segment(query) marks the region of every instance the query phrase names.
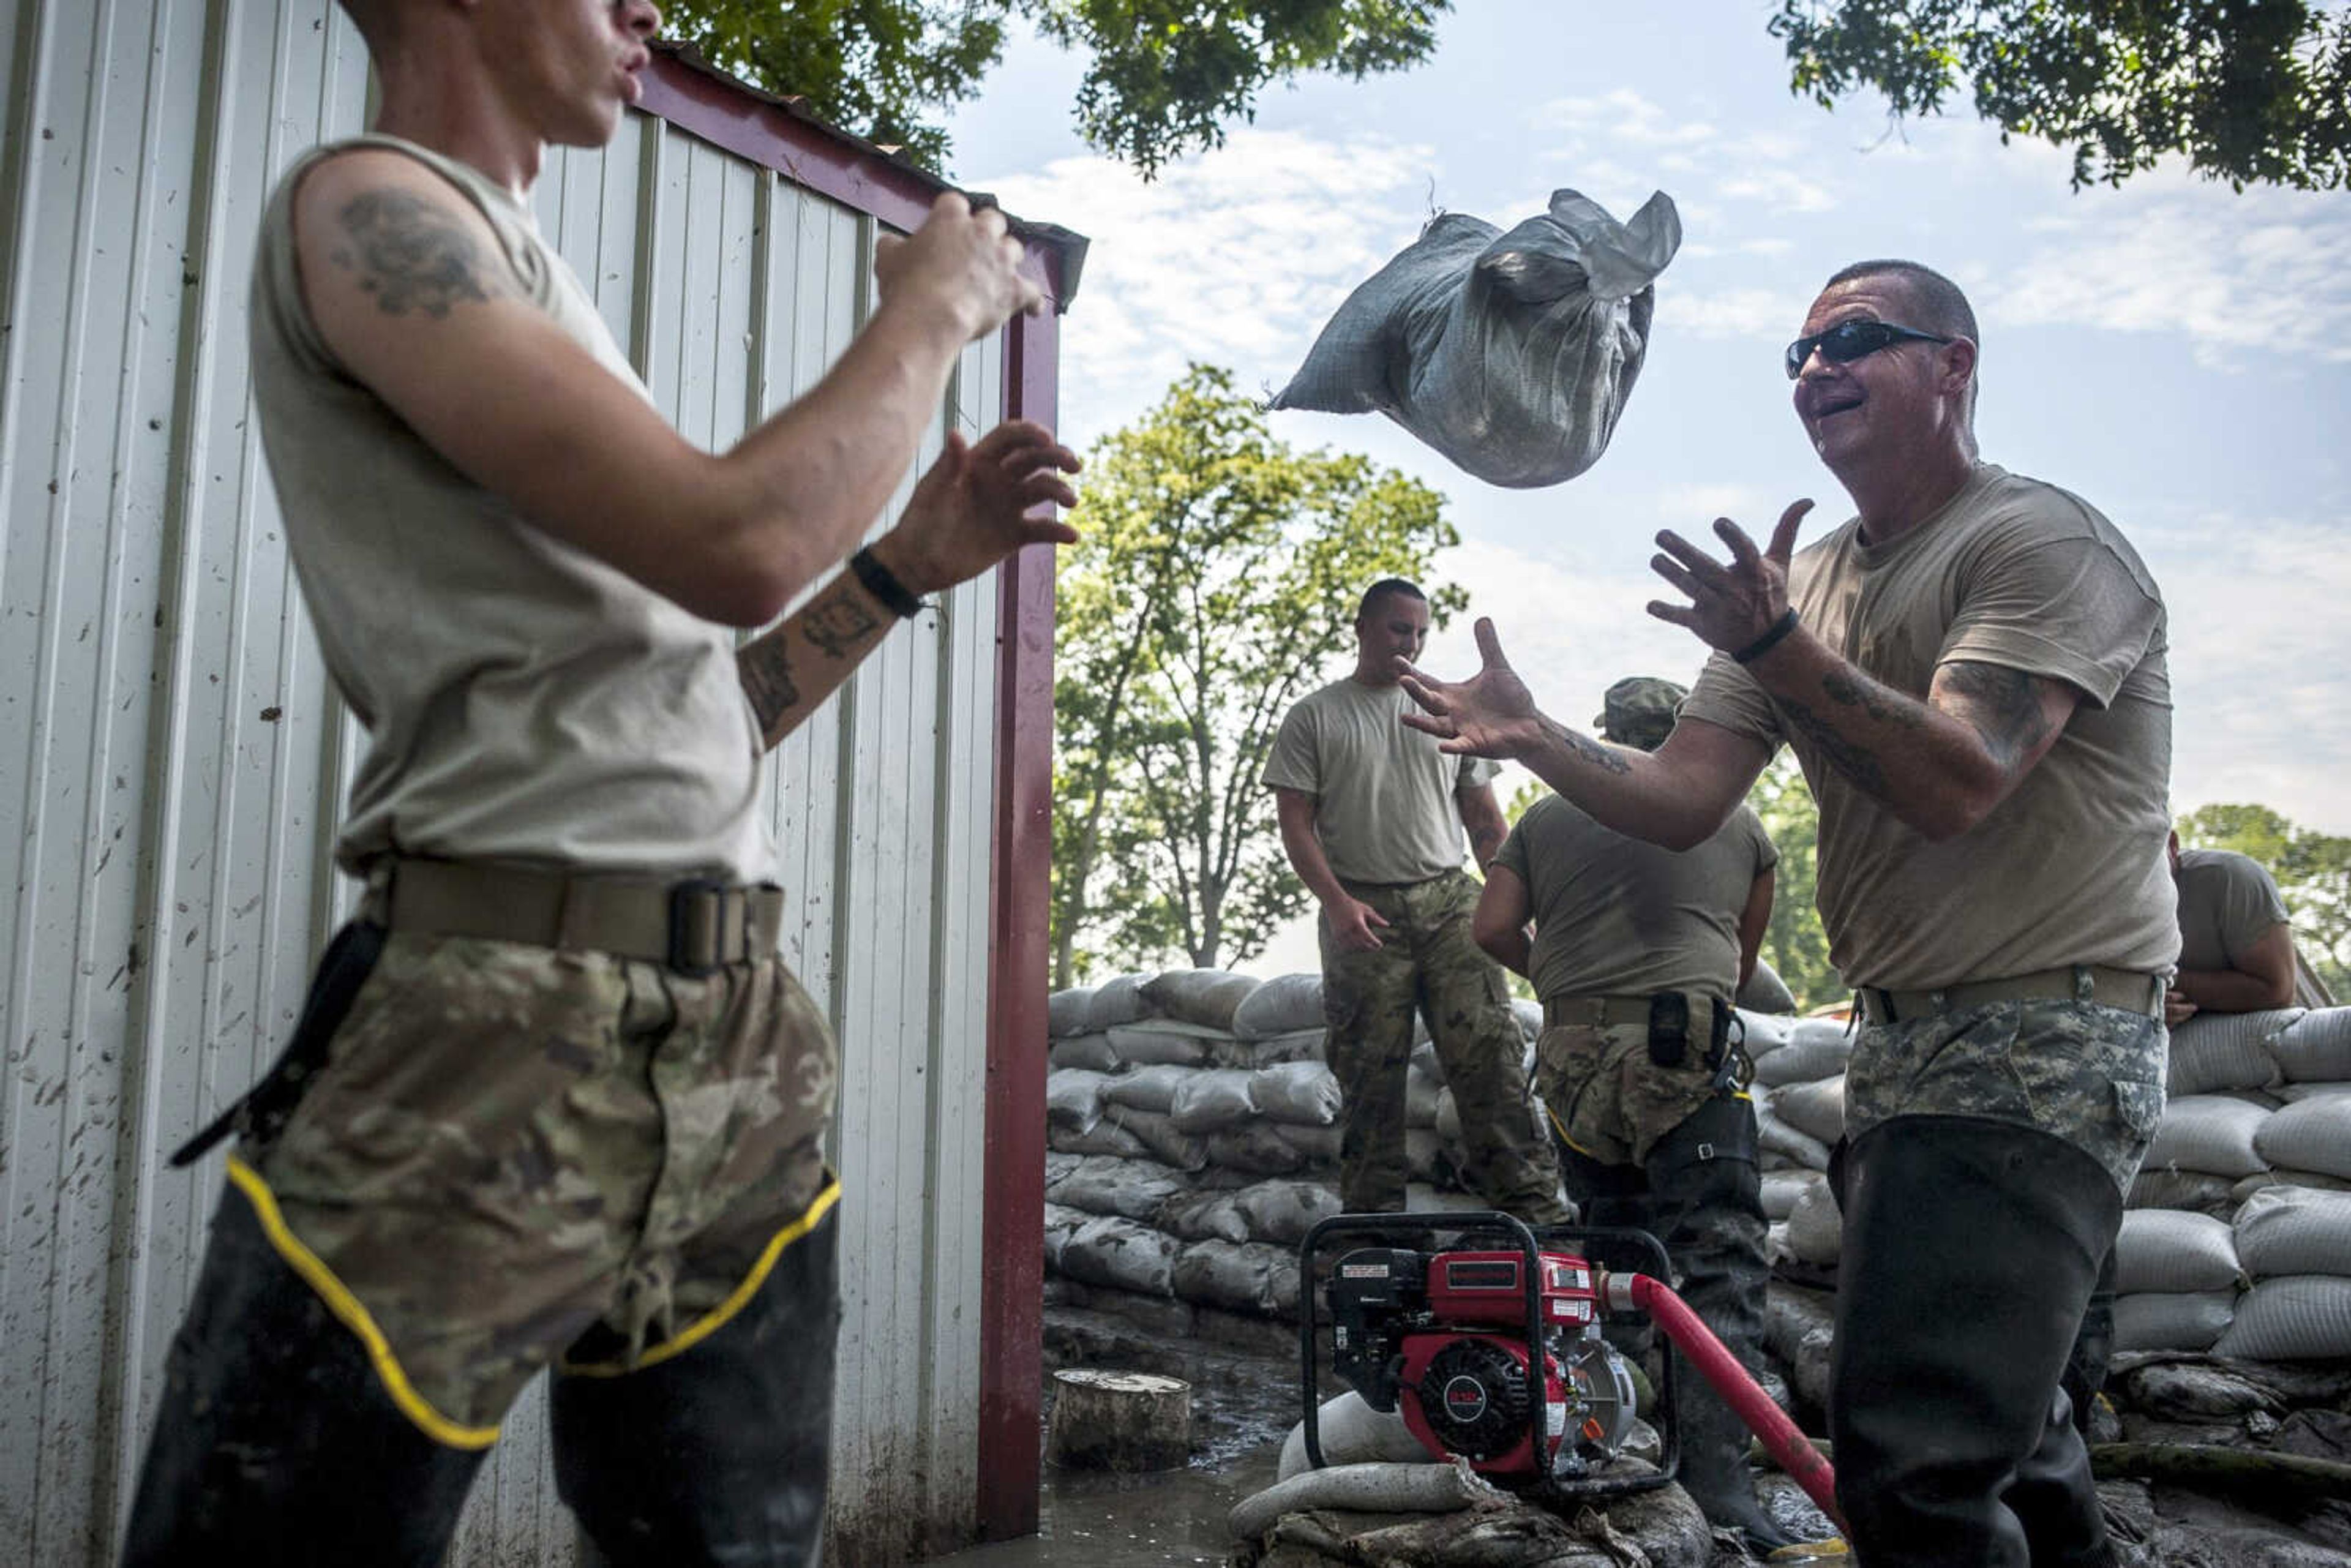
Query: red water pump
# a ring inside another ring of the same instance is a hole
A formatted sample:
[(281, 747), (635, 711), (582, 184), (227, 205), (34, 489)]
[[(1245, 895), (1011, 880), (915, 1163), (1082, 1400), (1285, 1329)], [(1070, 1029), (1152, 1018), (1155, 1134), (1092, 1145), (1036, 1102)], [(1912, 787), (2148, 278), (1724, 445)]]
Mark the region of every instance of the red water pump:
[[(1830, 1466), (1698, 1319), (1664, 1283), (1669, 1262), (1656, 1239), (1642, 1232), (1604, 1228), (1547, 1228), (1539, 1233), (1501, 1213), (1340, 1215), (1316, 1225), (1301, 1246), (1301, 1352), (1305, 1446), (1310, 1463), (1321, 1468), (1317, 1261), (1327, 1244), (1353, 1236), (1379, 1242), (1340, 1252), (1327, 1280), (1333, 1369), (1376, 1411), (1397, 1411), (1432, 1457), (1461, 1456), (1491, 1479), (1585, 1497), (1650, 1490), (1674, 1479), (1680, 1439), (1671, 1417), (1676, 1362), (1687, 1357), (1831, 1518), (1837, 1518)], [(1661, 1448), (1657, 1468), (1615, 1466), (1635, 1418), (1631, 1369), (1603, 1336), (1604, 1322), (1617, 1313), (1647, 1315), (1681, 1355), (1666, 1355), (1656, 1409)], [(1640, 1260), (1640, 1269), (1612, 1270), (1589, 1260), (1599, 1249)], [(1427, 1235), (1426, 1249), (1395, 1243)]]

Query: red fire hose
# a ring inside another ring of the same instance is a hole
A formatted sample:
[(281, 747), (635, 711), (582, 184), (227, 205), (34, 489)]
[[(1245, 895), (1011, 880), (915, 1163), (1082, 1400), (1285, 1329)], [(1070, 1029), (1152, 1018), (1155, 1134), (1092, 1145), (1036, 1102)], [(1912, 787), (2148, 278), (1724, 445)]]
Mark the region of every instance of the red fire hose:
[(1630, 1306), (1645, 1312), (1765, 1446), (1766, 1450), (1843, 1532), (1847, 1528), (1835, 1501), (1834, 1471), (1829, 1462), (1767, 1395), (1698, 1316), (1671, 1289), (1646, 1274), (1611, 1274), (1605, 1275), (1602, 1288), (1607, 1304), (1615, 1311)]

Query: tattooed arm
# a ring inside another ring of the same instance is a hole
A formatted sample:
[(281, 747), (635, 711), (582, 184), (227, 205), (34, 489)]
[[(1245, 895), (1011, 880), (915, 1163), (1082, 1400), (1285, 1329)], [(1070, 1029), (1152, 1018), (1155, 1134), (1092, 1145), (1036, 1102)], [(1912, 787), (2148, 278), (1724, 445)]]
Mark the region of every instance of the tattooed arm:
[(737, 650), (738, 672), (768, 747), (772, 748), (794, 731), (846, 678), (898, 619), (872, 598), (854, 574), (845, 570), (786, 621)]
[[(517, 288), (497, 236), (482, 213), (439, 174), (398, 152), (366, 147), (334, 154), (307, 171), (294, 196), (293, 226), (304, 308), (340, 366), (465, 476), (505, 498), (536, 526), (601, 559), (700, 616), (737, 625), (760, 625), (843, 558), (879, 516), (936, 416), (948, 375), (965, 344), (1040, 298), (1017, 272), (1019, 247), (1006, 236), (1001, 214), (971, 211), (959, 195), (943, 195), (915, 235), (884, 242), (873, 260), (882, 305), (819, 385), (716, 455), (682, 438), (629, 382), (612, 372)], [(1034, 469), (1074, 470), (1075, 461), (1035, 424), (1020, 423)]]

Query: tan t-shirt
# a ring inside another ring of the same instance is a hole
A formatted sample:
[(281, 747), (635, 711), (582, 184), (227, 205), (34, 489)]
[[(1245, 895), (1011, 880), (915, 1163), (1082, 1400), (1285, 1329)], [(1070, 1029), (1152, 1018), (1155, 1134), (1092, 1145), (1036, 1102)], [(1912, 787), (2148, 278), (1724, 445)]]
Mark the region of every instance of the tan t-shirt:
[(1455, 792), (1491, 780), (1500, 770), (1491, 760), (1446, 755), (1435, 737), (1401, 723), (1405, 713), (1416, 710), (1400, 685), (1372, 687), (1349, 676), (1304, 696), (1284, 716), (1261, 776), (1266, 787), (1298, 789), (1317, 798), (1315, 831), (1332, 872), (1344, 881), (1376, 883), (1416, 883), (1460, 868), (1468, 848)]
[(1546, 1000), (1573, 995), (1642, 996), (1674, 990), (1729, 1002), (1737, 989), (1740, 952), (1738, 924), (1755, 879), (1776, 864), (1778, 853), (1754, 811), (1743, 804), (1712, 837), (1679, 853), (1615, 832), (1557, 795), (1538, 800), (1520, 818), (1494, 860), (1525, 883), (1537, 927), (1530, 964), (1535, 991)]
[(289, 212), (294, 186), (314, 160), (354, 144), (396, 150), (434, 170), (487, 218), (501, 247), (484, 260), (631, 388), (645, 391), (580, 283), (539, 237), (529, 212), (475, 170), (402, 141), (372, 136), (319, 148), (289, 169), (265, 214), (252, 292), (251, 342), (262, 433), (299, 580), (330, 674), (369, 733), (337, 853), (353, 872), (388, 852), (748, 881), (772, 880), (778, 859), (758, 794), (761, 738), (737, 672), (733, 635), (527, 522), (506, 502), (457, 471), (340, 365), (308, 318), (299, 287)]
[(2009, 797), (1970, 831), (1933, 843), (1850, 781), (1742, 668), (1719, 653), (1707, 665), (1681, 714), (1774, 745), (1793, 746), (1820, 806), (1818, 902), (1835, 966), (1848, 985), (1921, 990), (2081, 963), (2148, 973), (2170, 969), (2179, 944), (2166, 854), (2171, 728), (2165, 614), (2158, 590), (2134, 549), (2102, 515), (2071, 494), (1985, 464), (1928, 522), (1884, 545), (1864, 544), (1856, 517), (1796, 557), (1790, 597), (1813, 633), (1881, 682), (1923, 699), (1939, 664), (1972, 660), (2064, 680), (2085, 694), (2058, 740)]
[[(2182, 970), (2210, 971), (2234, 969), (2246, 951), (2275, 927), (2289, 923), (2290, 917), (2273, 876), (2256, 861), (2237, 852), (2203, 849), (2182, 850), (2175, 878), (2181, 943), (2179, 965)], [(2294, 1005), (2306, 1008), (2332, 1006), (2331, 996), (2296, 947)]]

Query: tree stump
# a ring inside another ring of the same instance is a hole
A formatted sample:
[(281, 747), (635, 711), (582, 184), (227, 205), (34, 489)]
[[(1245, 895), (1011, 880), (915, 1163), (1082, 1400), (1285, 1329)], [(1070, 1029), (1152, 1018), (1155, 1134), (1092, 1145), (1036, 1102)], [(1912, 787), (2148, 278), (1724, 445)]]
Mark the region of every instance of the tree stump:
[(1054, 1373), (1055, 1400), (1048, 1428), (1048, 1458), (1067, 1468), (1142, 1472), (1179, 1468), (1187, 1461), (1190, 1444), (1190, 1385), (1181, 1379), (1149, 1374), (1073, 1368)]

